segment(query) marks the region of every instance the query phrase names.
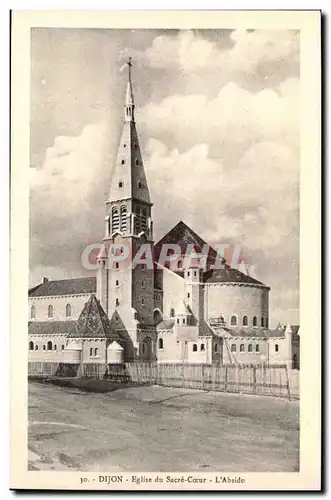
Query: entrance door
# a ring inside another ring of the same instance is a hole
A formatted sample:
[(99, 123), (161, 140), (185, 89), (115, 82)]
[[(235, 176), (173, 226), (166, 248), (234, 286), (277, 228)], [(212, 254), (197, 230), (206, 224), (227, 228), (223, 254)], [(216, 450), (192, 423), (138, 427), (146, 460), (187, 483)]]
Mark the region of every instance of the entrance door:
[(141, 347), (141, 357), (143, 361), (148, 362), (152, 361), (153, 355), (153, 350), (152, 341), (150, 337), (146, 337), (143, 341)]

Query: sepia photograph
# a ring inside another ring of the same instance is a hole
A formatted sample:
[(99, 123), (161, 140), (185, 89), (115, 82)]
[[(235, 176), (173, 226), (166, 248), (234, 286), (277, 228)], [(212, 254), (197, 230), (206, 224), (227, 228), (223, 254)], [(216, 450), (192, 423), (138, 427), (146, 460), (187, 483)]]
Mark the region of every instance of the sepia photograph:
[(302, 172), (302, 37), (300, 28), (239, 26), (219, 23), (219, 27), (147, 28), (38, 25), (29, 27), (29, 133), (28, 204), (26, 304), (26, 333), (21, 338), (21, 349), (25, 349), (27, 430), (25, 467), (37, 483), (45, 472), (80, 472), (76, 487), (118, 489), (125, 487), (168, 488), (225, 488), (230, 485), (245, 487), (245, 473), (292, 473), (295, 477), (302, 471), (300, 458), (302, 373), (301, 335), (311, 334), (302, 318), (300, 242), (302, 213), (300, 187)]

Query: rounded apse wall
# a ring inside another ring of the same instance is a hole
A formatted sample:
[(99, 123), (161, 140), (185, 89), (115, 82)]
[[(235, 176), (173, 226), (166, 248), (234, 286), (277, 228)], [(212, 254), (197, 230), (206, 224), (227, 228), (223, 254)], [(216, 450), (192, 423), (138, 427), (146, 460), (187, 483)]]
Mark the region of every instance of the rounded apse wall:
[[(269, 320), (269, 288), (264, 286), (260, 286), (237, 283), (214, 283), (205, 285), (204, 302), (205, 300), (205, 315), (206, 319), (223, 317), (226, 324), (231, 325), (231, 319), (233, 315), (236, 319), (236, 325), (232, 319), (232, 326), (250, 326), (267, 327)], [(247, 325), (246, 321), (245, 317), (247, 317)]]

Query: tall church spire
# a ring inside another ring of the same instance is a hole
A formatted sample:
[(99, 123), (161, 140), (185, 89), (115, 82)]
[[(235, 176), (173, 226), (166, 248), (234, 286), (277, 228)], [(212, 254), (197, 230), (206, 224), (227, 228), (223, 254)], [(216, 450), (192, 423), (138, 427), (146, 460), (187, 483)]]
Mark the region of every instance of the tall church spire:
[(108, 222), (106, 226), (106, 237), (111, 235), (116, 231), (120, 231), (125, 237), (130, 235), (137, 236), (143, 231), (149, 239), (152, 237), (151, 204), (143, 162), (135, 121), (134, 112), (135, 108), (131, 77), (132, 67), (132, 61), (130, 57), (123, 67), (127, 69), (127, 82), (125, 99), (124, 104), (124, 120), (121, 138), (119, 144), (116, 161), (113, 167), (112, 172), (108, 202)]
[(125, 120), (126, 122), (130, 122), (130, 121), (134, 122), (134, 100), (132, 86), (131, 74), (132, 64), (132, 60), (130, 56), (126, 64), (126, 65), (128, 69), (128, 80), (126, 92), (125, 107)]

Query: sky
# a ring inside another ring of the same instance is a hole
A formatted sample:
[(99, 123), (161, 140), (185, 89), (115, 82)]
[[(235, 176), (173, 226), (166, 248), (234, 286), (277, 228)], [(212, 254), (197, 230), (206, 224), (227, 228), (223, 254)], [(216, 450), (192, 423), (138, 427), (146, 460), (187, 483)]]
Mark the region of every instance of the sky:
[(109, 189), (111, 172), (121, 131), (127, 73), (119, 70), (129, 55), (133, 59), (132, 77), (136, 106), (135, 115), (150, 193), (153, 203), (154, 234), (156, 242), (181, 219), (209, 243), (240, 244), (249, 274), (270, 286), (270, 317), (272, 326), (282, 323), (299, 324), (299, 199), (300, 153), (299, 103), (300, 91), (300, 39), (297, 31), (260, 30), (127, 30), (35, 28), (31, 30), (30, 243), (30, 286), (38, 284), (42, 278), (59, 279), (89, 275), (82, 267), (80, 257), (87, 244), (100, 242), (104, 234), (105, 200)]

